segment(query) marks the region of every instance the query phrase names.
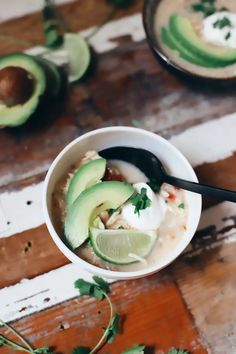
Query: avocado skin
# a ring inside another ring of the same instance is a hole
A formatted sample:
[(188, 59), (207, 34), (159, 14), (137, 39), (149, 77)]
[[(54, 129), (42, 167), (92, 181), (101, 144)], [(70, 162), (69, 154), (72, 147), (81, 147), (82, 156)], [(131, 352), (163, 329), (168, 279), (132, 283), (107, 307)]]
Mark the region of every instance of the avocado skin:
[(165, 44), (171, 49), (176, 51), (180, 57), (181, 57), (187, 61), (192, 63), (198, 65), (205, 67), (212, 67), (212, 64), (197, 56), (192, 53), (183, 46), (181, 45), (179, 41), (177, 41), (168, 28), (162, 27), (161, 32), (162, 39)]
[(38, 126), (43, 124), (43, 118), (46, 112), (44, 107), (47, 106), (47, 112), (48, 110), (48, 105), (51, 108), (56, 98), (61, 95), (63, 83), (61, 72), (54, 64), (43, 59), (35, 57), (22, 53), (15, 53), (0, 57), (0, 69), (10, 66), (14, 66), (22, 68), (28, 71), (35, 81), (35, 88), (33, 93), (29, 100), (24, 103), (24, 104), (11, 107), (0, 106), (0, 126), (13, 128), (18, 127), (24, 124), (24, 125), (32, 127), (33, 125)]
[[(206, 43), (196, 34), (191, 22), (188, 18), (178, 15), (171, 15), (169, 22), (169, 28), (171, 39), (168, 37), (169, 33), (164, 32), (164, 39), (162, 33), (162, 38), (166, 45), (175, 50), (178, 42), (178, 48), (177, 50), (182, 57), (186, 60), (193, 63), (190, 59), (199, 60), (199, 65), (196, 61), (195, 64), (202, 66), (214, 68), (218, 68), (227, 66), (232, 64), (236, 62), (236, 50), (231, 48), (223, 48), (215, 46), (212, 46)], [(190, 53), (191, 58), (189, 56)]]

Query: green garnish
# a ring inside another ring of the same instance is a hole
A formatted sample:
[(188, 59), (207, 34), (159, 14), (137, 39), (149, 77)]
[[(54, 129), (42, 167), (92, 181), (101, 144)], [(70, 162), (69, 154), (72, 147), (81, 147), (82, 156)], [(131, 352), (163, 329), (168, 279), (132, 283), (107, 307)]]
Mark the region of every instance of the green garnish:
[(217, 28), (222, 29), (226, 27), (232, 27), (232, 24), (228, 17), (224, 16), (222, 19), (218, 19), (213, 25), (214, 28)]
[(145, 346), (137, 345), (135, 345), (130, 348), (124, 351), (122, 354), (144, 354)]
[(115, 7), (119, 7), (122, 8), (130, 6), (135, 1), (133, 0), (107, 0), (107, 2)]
[(107, 211), (109, 215), (110, 216), (114, 214), (116, 212), (118, 212), (120, 208), (115, 208), (117, 209), (108, 209)]
[(231, 33), (229, 32), (228, 32), (225, 37), (225, 40), (227, 40), (231, 37)]
[(72, 353), (73, 354), (88, 354), (90, 353), (90, 349), (83, 347), (78, 347), (80, 348), (75, 348)]
[(147, 208), (151, 205), (151, 201), (148, 197), (147, 194), (147, 190), (146, 188), (142, 188), (140, 193), (136, 193), (130, 200), (133, 206), (134, 204), (135, 208), (134, 211), (135, 215), (137, 212), (139, 216), (140, 214), (140, 210), (143, 210)]
[(209, 16), (216, 12), (217, 10), (215, 6), (214, 7), (215, 1), (216, 0), (200, 0), (200, 2), (196, 3), (191, 6), (193, 11), (198, 12), (202, 12), (204, 16), (205, 17)]
[[(79, 289), (81, 296), (92, 296), (96, 298), (100, 301), (105, 298), (108, 302), (110, 309), (110, 319), (108, 324), (104, 331), (103, 335), (93, 349), (87, 353), (93, 354), (99, 350), (106, 342), (111, 343), (115, 338), (118, 332), (119, 328), (119, 314), (114, 312), (112, 303), (108, 294), (110, 292), (109, 285), (106, 281), (99, 277), (93, 276), (95, 283), (91, 283), (86, 281), (82, 279), (78, 279), (75, 283), (75, 288)], [(83, 353), (87, 354), (86, 351), (82, 352), (82, 349), (85, 350), (88, 348), (80, 347), (75, 349), (78, 351), (74, 354), (83, 354)]]
[(148, 182), (147, 183), (150, 187), (155, 193), (159, 192), (161, 187), (160, 183), (158, 183), (158, 181), (154, 179), (152, 179)]
[(42, 12), (43, 23), (43, 27), (45, 38), (45, 46), (49, 48), (55, 48), (62, 45), (63, 41), (63, 35), (64, 29), (62, 29), (62, 25), (59, 20), (58, 14), (55, 6), (53, 0), (45, 0), (45, 4), (43, 9)]
[(20, 344), (13, 341), (2, 335), (0, 335), (0, 347), (1, 347), (5, 346), (14, 350), (28, 352), (26, 353), (37, 354), (53, 354), (53, 352), (49, 347), (45, 347), (36, 349), (34, 349), (18, 332), (9, 325), (2, 320), (0, 318), (0, 323), (16, 336), (23, 344), (23, 345)]
[(190, 354), (190, 352), (188, 351), (174, 348), (170, 350), (169, 350), (168, 354)]
[(124, 229), (124, 227), (123, 226), (119, 226), (118, 230), (119, 229)]
[(178, 208), (184, 209), (185, 208), (185, 204), (183, 203), (182, 203), (178, 205)]
[(225, 11), (229, 11), (229, 9), (225, 7), (221, 7), (218, 11), (222, 12)]

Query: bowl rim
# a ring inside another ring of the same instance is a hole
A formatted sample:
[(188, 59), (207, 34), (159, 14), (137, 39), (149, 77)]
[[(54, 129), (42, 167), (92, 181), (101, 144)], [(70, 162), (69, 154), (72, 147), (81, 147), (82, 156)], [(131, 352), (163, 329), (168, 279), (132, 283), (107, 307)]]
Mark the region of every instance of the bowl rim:
[(118, 126), (116, 127), (108, 127), (96, 129), (82, 135), (76, 138), (64, 147), (54, 160), (49, 168), (44, 181), (43, 192), (43, 202), (42, 200), (44, 218), (50, 235), (57, 246), (64, 255), (74, 264), (81, 265), (83, 269), (85, 269), (91, 273), (100, 275), (106, 278), (121, 280), (138, 278), (153, 274), (159, 271), (174, 261), (190, 243), (194, 235), (200, 220), (202, 205), (202, 199), (201, 195), (196, 195), (198, 199), (197, 202), (198, 208), (194, 212), (194, 225), (192, 228), (192, 232), (191, 236), (186, 237), (187, 242), (185, 242), (184, 247), (181, 248), (179, 252), (174, 252), (169, 261), (157, 266), (156, 264), (140, 270), (132, 271), (113, 271), (98, 267), (82, 259), (69, 249), (57, 233), (50, 218), (47, 202), (48, 198), (48, 188), (50, 180), (54, 173), (55, 168), (63, 156), (75, 145), (81, 141), (100, 133), (119, 131), (140, 133), (159, 140), (163, 144), (168, 146), (174, 150), (176, 155), (181, 159), (192, 176), (192, 181), (198, 182), (198, 179), (192, 167), (184, 155), (173, 145), (168, 141), (159, 135), (139, 128), (124, 126)]
[[(146, 34), (146, 38), (148, 43), (150, 47), (154, 52), (156, 54), (168, 65), (177, 71), (186, 76), (204, 81), (208, 81), (210, 83), (216, 83), (235, 82), (236, 80), (236, 75), (229, 77), (222, 78), (214, 77), (210, 77), (195, 73), (182, 67), (177, 63), (173, 60), (168, 57), (168, 55), (163, 52), (157, 42), (153, 40), (153, 36), (149, 28), (148, 24), (150, 20), (150, 16), (148, 15), (148, 11), (150, 4), (150, 0), (144, 0), (142, 15), (142, 20), (144, 29)], [(153, 0), (157, 2), (156, 8), (158, 7), (160, 2), (164, 0)]]

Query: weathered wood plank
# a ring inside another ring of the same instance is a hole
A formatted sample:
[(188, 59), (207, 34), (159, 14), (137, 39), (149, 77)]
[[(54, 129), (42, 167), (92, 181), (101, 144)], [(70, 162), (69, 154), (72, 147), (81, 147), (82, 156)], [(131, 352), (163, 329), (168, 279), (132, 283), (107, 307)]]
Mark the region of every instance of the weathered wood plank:
[(210, 347), (210, 352), (217, 354), (232, 354), (236, 352), (236, 312), (234, 308), (235, 300), (236, 283), (235, 281), (236, 263), (235, 258), (236, 244), (227, 244), (221, 243), (219, 247), (207, 250), (191, 258), (183, 258), (178, 260), (173, 266), (176, 279), (184, 299), (195, 320), (205, 344)]
[[(19, 18), (10, 20), (6, 22), (0, 23), (0, 55), (12, 52), (25, 50), (35, 45), (40, 45), (44, 43), (44, 37), (42, 27), (41, 13), (35, 13)], [(68, 31), (75, 32), (79, 31), (101, 24), (108, 16), (112, 12), (112, 7), (108, 5), (107, 0), (87, 0), (82, 2), (78, 0), (68, 4), (61, 5), (59, 8), (61, 14), (65, 21)], [(142, 0), (136, 0), (133, 6), (123, 10), (119, 10), (114, 17), (114, 19), (121, 18), (141, 11), (142, 7)]]
[[(112, 285), (112, 299), (116, 310), (122, 314), (123, 330), (114, 343), (105, 347), (100, 353), (119, 353), (136, 343), (143, 343), (153, 349), (149, 352), (167, 353), (168, 349), (174, 346), (189, 349), (194, 354), (202, 354), (207, 352), (202, 345), (198, 334), (186, 309), (179, 292), (167, 272), (162, 272), (154, 276), (133, 281), (119, 283)], [(56, 352), (71, 353), (73, 348), (79, 345), (90, 346), (97, 342), (101, 334), (101, 327), (106, 325), (108, 318), (108, 307), (105, 302), (99, 303), (95, 300), (84, 298), (77, 298), (68, 302), (14, 323), (15, 328), (19, 330), (25, 337), (37, 346), (51, 345), (56, 347)], [(3, 349), (3, 353), (9, 352)]]

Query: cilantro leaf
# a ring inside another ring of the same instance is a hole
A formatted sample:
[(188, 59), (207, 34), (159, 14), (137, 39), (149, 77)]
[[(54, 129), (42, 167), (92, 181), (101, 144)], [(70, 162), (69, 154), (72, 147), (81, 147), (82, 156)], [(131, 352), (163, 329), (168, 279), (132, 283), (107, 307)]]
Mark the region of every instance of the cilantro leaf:
[(168, 354), (190, 354), (190, 352), (188, 351), (174, 348), (170, 350), (169, 350)]
[(145, 346), (137, 345), (135, 345), (130, 348), (124, 351), (122, 354), (144, 354)]
[(118, 7), (122, 8), (127, 7), (133, 4), (134, 0), (107, 0), (109, 4), (113, 5), (114, 7)]
[(45, 37), (45, 46), (51, 48), (55, 48), (59, 46), (63, 43), (63, 36), (61, 32), (61, 29), (58, 22), (56, 9), (54, 4), (52, 0), (45, 0), (45, 5), (42, 11), (43, 24), (43, 28)]
[(82, 279), (78, 279), (74, 284), (75, 288), (79, 289), (81, 297), (82, 296), (91, 296), (95, 297), (100, 301), (103, 299), (104, 295), (104, 290), (99, 286), (95, 284), (91, 283), (88, 282)]
[(185, 208), (185, 204), (184, 203), (180, 203), (178, 206), (178, 208), (184, 209)]
[(140, 210), (141, 210), (145, 209), (151, 205), (151, 201), (148, 197), (147, 194), (147, 190), (146, 188), (142, 188), (140, 193), (136, 193), (130, 200), (133, 206), (134, 204), (135, 208), (134, 211), (135, 215), (137, 212), (139, 216), (140, 214)]
[(51, 348), (47, 346), (45, 347), (39, 348), (35, 350), (34, 351), (35, 354), (50, 354), (53, 352), (49, 349)]
[(108, 343), (112, 343), (116, 336), (117, 336), (119, 329), (119, 323), (120, 315), (117, 313), (115, 313), (108, 328), (106, 329), (105, 330), (106, 339)]
[(72, 354), (88, 354), (92, 351), (90, 349), (83, 347), (79, 347), (74, 349), (73, 350)]
[(228, 32), (225, 37), (225, 40), (227, 40), (231, 37), (231, 33), (229, 32)]
[(93, 280), (107, 293), (111, 292), (110, 291), (109, 285), (108, 282), (107, 282), (103, 279), (102, 278), (97, 276), (93, 276)]
[(213, 27), (216, 28), (222, 29), (226, 27), (232, 27), (232, 24), (229, 18), (225, 16), (221, 19), (218, 19), (215, 23), (214, 21)]

